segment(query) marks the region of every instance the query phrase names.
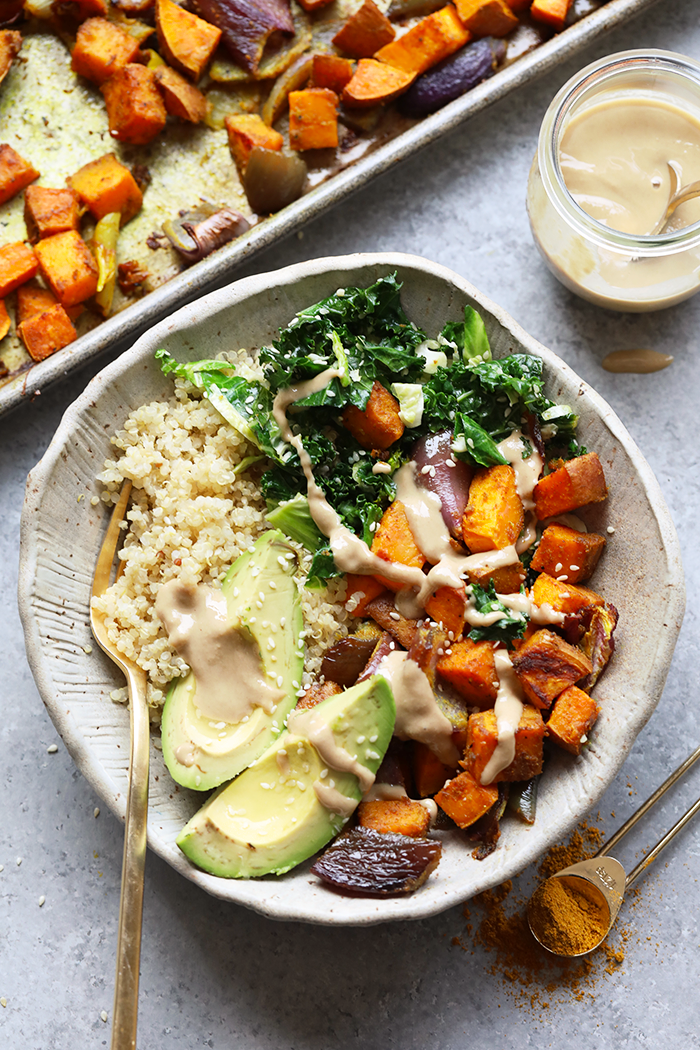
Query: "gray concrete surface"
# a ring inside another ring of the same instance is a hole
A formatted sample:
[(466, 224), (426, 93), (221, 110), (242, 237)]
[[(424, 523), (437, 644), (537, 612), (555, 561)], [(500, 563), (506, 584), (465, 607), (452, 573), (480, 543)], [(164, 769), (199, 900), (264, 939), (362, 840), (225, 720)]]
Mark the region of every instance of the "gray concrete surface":
[[(521, 966), (515, 968), (530, 984), (510, 980), (495, 953), (473, 942), (480, 913), (456, 908), (430, 920), (359, 930), (277, 924), (205, 896), (152, 855), (147, 862), (139, 1047), (150, 1050), (326, 1050), (349, 1047), (412, 1050), (513, 1050), (528, 1047), (692, 1048), (698, 1045), (700, 823), (689, 827), (641, 881), (610, 944), (625, 957), (618, 964), (599, 954), (572, 988), (572, 970), (530, 974)], [(577, 68), (601, 55), (631, 47), (662, 47), (700, 57), (698, 0), (663, 1), (568, 64), (479, 117), (411, 162), (391, 172), (297, 236), (255, 260), (246, 272), (261, 271), (315, 256), (384, 249), (422, 254), (457, 270), (512, 313), (524, 328), (561, 355), (612, 403), (654, 468), (679, 531), (687, 571), (688, 609), (664, 697), (590, 822), (604, 833), (616, 828), (699, 742), (697, 594), (700, 589), (698, 451), (700, 297), (666, 312), (637, 316), (608, 313), (582, 302), (559, 286), (544, 268), (531, 242), (524, 207), (525, 184), (541, 118), (554, 92)], [(42, 706), (26, 663), (15, 600), (18, 529), (26, 473), (43, 452), (66, 406), (90, 378), (88, 370), (42, 395), (0, 424), (2, 666), (0, 886), (0, 1046), (5, 1050), (77, 1050), (108, 1045), (122, 842), (121, 828), (96, 797), (71, 762)], [(690, 773), (618, 853), (629, 867), (698, 795), (700, 770)], [(599, 365), (608, 350), (642, 346), (676, 355), (672, 367), (654, 377), (610, 376)], [(525, 896), (535, 876), (534, 869), (519, 878), (508, 901)]]

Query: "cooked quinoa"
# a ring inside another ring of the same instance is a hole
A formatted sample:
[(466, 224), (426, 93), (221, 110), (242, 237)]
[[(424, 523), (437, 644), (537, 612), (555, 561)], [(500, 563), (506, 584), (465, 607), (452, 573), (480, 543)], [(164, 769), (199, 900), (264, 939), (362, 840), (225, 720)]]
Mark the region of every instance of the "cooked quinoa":
[[(173, 395), (166, 401), (154, 401), (133, 411), (111, 441), (118, 451), (116, 458), (107, 460), (98, 478), (105, 486), (102, 499), (114, 504), (125, 479), (133, 481), (131, 504), (127, 512), (128, 530), (119, 556), (123, 562), (123, 574), (95, 604), (105, 616), (109, 636), (120, 651), (148, 672), (149, 702), (154, 709), (162, 706), (168, 681), (189, 672), (187, 664), (170, 647), (154, 606), (160, 585), (176, 577), (188, 583), (220, 584), (233, 561), (269, 527), (264, 519), (266, 508), (258, 485), (259, 465), (240, 470), (241, 461), (260, 453), (229, 425), (194, 386), (176, 378)], [(295, 543), (301, 560), (299, 582), (306, 634), (305, 683), (319, 673), (323, 652), (333, 638), (347, 634), (348, 614), (343, 607), (345, 582), (332, 580), (327, 590), (306, 590), (302, 584), (311, 557)], [(254, 371), (241, 352), (234, 358), (238, 370)]]

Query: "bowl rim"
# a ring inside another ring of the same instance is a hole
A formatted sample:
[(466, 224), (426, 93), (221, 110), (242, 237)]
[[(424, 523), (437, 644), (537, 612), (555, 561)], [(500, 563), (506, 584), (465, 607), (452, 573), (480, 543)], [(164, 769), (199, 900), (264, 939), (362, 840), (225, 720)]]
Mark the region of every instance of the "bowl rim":
[[(44, 455), (28, 476), (21, 523), (18, 599), (28, 659), (40, 695), (58, 731), (80, 771), (117, 816), (124, 820), (126, 801), (123, 792), (114, 792), (114, 783), (77, 730), (71, 715), (56, 702), (53, 682), (46, 666), (40, 630), (32, 601), (32, 588), (36, 575), (39, 546), (34, 525), (47, 486), (79, 419), (98, 399), (103, 389), (143, 360), (149, 358), (166, 337), (236, 305), (262, 291), (291, 286), (300, 280), (329, 271), (347, 271), (349, 284), (353, 271), (370, 266), (422, 272), (448, 283), (489, 313), (526, 352), (542, 358), (549, 372), (579, 387), (601, 422), (622, 447), (640, 481), (659, 530), (668, 567), (667, 607), (645, 690), (645, 702), (634, 709), (627, 724), (628, 742), (598, 776), (597, 801), (617, 774), (637, 736), (654, 711), (662, 693), (685, 609), (685, 592), (679, 540), (657, 480), (623, 423), (603, 398), (556, 355), (525, 332), (509, 314), (454, 271), (418, 256), (393, 252), (377, 252), (315, 259), (242, 279), (186, 305), (145, 332), (131, 348), (97, 374), (78, 398), (68, 407)], [(155, 822), (149, 819), (148, 845), (179, 872), (214, 896), (241, 904), (271, 918), (328, 925), (368, 925), (386, 921), (424, 918), (448, 909), (520, 872), (546, 850), (537, 834), (493, 875), (486, 871), (465, 890), (452, 885), (433, 898), (422, 892), (402, 898), (352, 898), (361, 903), (350, 916), (335, 914), (331, 892), (322, 912), (277, 900), (273, 891), (264, 900), (244, 892), (250, 881), (259, 885), (267, 880), (229, 880), (206, 874), (193, 866), (183, 854), (172, 852), (156, 832)], [(594, 803), (584, 796), (572, 804), (568, 819), (557, 827), (557, 840), (566, 836)]]

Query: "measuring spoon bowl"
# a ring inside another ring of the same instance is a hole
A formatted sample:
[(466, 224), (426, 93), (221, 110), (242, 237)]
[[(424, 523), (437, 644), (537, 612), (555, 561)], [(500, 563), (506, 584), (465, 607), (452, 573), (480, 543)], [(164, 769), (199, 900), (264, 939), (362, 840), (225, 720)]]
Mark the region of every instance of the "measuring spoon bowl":
[[(540, 945), (553, 954), (565, 957), (580, 957), (596, 949), (605, 939), (616, 918), (622, 904), (627, 878), (621, 864), (612, 857), (603, 856), (585, 860), (565, 868), (542, 883), (528, 903), (528, 922), (533, 935)], [(575, 937), (567, 938), (546, 905), (546, 897), (552, 893), (553, 883), (561, 883), (566, 895), (577, 903), (581, 921), (574, 931)], [(586, 905), (593, 905), (593, 912), (586, 910)]]

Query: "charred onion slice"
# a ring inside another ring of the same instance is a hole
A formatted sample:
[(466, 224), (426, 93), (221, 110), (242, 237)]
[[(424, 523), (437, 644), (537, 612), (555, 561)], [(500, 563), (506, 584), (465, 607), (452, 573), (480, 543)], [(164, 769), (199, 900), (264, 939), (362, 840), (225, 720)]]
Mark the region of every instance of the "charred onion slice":
[(452, 434), (449, 429), (420, 439), (413, 448), (412, 458), (416, 464), (416, 484), (440, 497), (442, 517), (452, 536), (461, 539), (463, 517), (468, 501), (469, 489), (474, 472), (473, 468), (456, 458), (452, 451)]
[(348, 636), (340, 639), (326, 650), (321, 667), (321, 674), (325, 679), (334, 681), (347, 688), (355, 684), (375, 649), (379, 640), (375, 637), (364, 638), (353, 636)]
[(250, 229), (250, 224), (241, 214), (229, 208), (217, 210), (212, 206), (205, 205), (190, 212), (183, 212), (177, 219), (164, 223), (163, 229), (174, 247), (190, 262), (197, 262)]
[(196, 7), (199, 15), (222, 31), (222, 41), (231, 56), (249, 72), (255, 73), (268, 40), (273, 33), (278, 32), (293, 37), (295, 30), (288, 0), (197, 0)]
[(352, 896), (381, 897), (405, 895), (420, 887), (440, 861), (442, 846), (439, 841), (428, 839), (416, 839), (397, 834), (383, 834), (364, 827), (357, 827), (341, 834), (329, 848), (312, 866), (311, 871), (337, 892)]

